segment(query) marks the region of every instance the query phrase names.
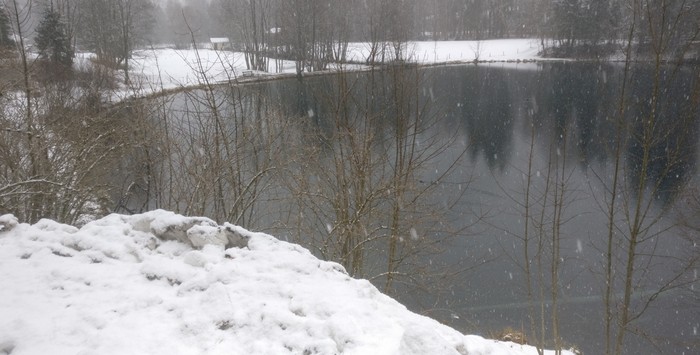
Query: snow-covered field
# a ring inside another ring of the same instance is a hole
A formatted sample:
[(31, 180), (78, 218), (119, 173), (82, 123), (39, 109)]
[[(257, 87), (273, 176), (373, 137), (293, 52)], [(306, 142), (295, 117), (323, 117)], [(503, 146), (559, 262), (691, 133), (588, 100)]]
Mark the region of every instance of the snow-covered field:
[(20, 223), (11, 215), (0, 216), (0, 354), (168, 354), (402, 354), (536, 354), (536, 348), (462, 334), (429, 318), (412, 313), (392, 299), (382, 294), (366, 280), (353, 279), (336, 263), (320, 261), (303, 248), (260, 233), (252, 233), (231, 224), (218, 225), (209, 219), (184, 217), (164, 210), (133, 216), (111, 215), (78, 228), (44, 220), (32, 225)]
[[(472, 62), (476, 60), (487, 62), (494, 61), (527, 61), (541, 58), (537, 55), (540, 50), (538, 39), (499, 39), (495, 40), (473, 41), (427, 41), (409, 42), (405, 50), (408, 61), (424, 64), (431, 64), (453, 62)], [(369, 45), (362, 43), (352, 43), (350, 47), (350, 59), (363, 62), (369, 55)]]
[[(166, 89), (200, 85), (206, 82), (215, 83), (243, 77), (247, 70), (243, 54), (239, 52), (217, 51), (209, 49), (189, 50), (161, 49), (135, 51), (131, 64), (132, 87), (130, 93), (146, 94)], [(504, 62), (538, 60), (538, 39), (506, 39), (505, 40), (463, 41), (409, 42), (405, 50), (405, 55), (409, 61), (424, 64), (482, 61), (497, 61)], [(295, 73), (295, 63), (291, 61), (279, 61), (270, 59), (267, 72), (250, 73), (257, 77)], [(365, 62), (371, 50), (367, 43), (350, 43), (348, 50), (348, 59), (360, 63)], [(360, 64), (348, 68), (363, 68)]]

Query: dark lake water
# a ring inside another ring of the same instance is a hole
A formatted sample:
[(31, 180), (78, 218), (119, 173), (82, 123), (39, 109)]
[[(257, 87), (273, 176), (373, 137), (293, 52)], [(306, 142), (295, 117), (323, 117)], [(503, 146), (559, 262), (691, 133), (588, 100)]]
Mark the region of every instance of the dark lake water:
[[(333, 141), (339, 122), (351, 122), (355, 130), (344, 138), (350, 143), (359, 132), (378, 139), (368, 148), (375, 162), (366, 181), (377, 181), (397, 170), (394, 157), (398, 155), (394, 137), (405, 122), (415, 122), (411, 147), (418, 147), (420, 166), (410, 173), (411, 186), (423, 186), (420, 205), (402, 205), (413, 224), (405, 226), (406, 238), (444, 240), (435, 253), (422, 253), (413, 260), (415, 270), (437, 265), (453, 265), (464, 270), (453, 275), (425, 273), (426, 287), (397, 283), (394, 295), (412, 310), (429, 315), (460, 330), (484, 335), (508, 326), (531, 333), (525, 271), (525, 228), (527, 223), (529, 263), (537, 317), (543, 312), (548, 320), (555, 305), (550, 289), (556, 285), (561, 338), (579, 346), (585, 355), (603, 352), (605, 272), (609, 229), (609, 203), (617, 165), (618, 177), (613, 233), (614, 299), (622, 300), (628, 240), (636, 216), (642, 216), (642, 229), (633, 283), (632, 303), (634, 312), (644, 310), (631, 325), (637, 332), (626, 335), (627, 353), (700, 353), (700, 303), (697, 292), (697, 265), (687, 263), (698, 256), (700, 210), (698, 137), (700, 131), (698, 67), (665, 67), (657, 72), (650, 65), (638, 64), (626, 74), (622, 64), (542, 63), (439, 67), (417, 70), (352, 73), (267, 82), (238, 88), (218, 87), (212, 96), (226, 116), (249, 120), (230, 128), (240, 132), (240, 125), (257, 126), (269, 133), (267, 143), (284, 136), (274, 152), (262, 153), (265, 140), (245, 143), (255, 156), (246, 162), (263, 170), (265, 162), (280, 158), (288, 162), (286, 176), (299, 175), (285, 183), (269, 177), (258, 208), (240, 221), (246, 228), (262, 230), (305, 246), (324, 238), (301, 232), (300, 219), (330, 233), (335, 218), (331, 203), (327, 210), (310, 208), (290, 190), (328, 179), (317, 167), (326, 165), (331, 172), (343, 150)], [(189, 130), (202, 123), (186, 115), (202, 111), (204, 95), (176, 94), (166, 113)], [(299, 144), (315, 147), (312, 163), (290, 152)], [(378, 260), (363, 270), (369, 274), (382, 272)], [(551, 271), (555, 263), (559, 267), (555, 283)], [(373, 280), (381, 288), (386, 278)], [(350, 154), (339, 160), (354, 161)]]

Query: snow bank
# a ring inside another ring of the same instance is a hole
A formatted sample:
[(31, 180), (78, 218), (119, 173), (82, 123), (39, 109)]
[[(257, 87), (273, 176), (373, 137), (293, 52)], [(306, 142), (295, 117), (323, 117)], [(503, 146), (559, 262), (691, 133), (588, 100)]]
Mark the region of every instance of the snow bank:
[(228, 224), (221, 226), (206, 218), (183, 217), (167, 211), (154, 211), (134, 216), (112, 215), (77, 228), (46, 220), (31, 225), (20, 223), (11, 215), (0, 216), (0, 354), (307, 354), (537, 354), (532, 347), (464, 335), (431, 319), (412, 313), (392, 299), (382, 294), (366, 280), (354, 280), (336, 263), (320, 261), (304, 248)]

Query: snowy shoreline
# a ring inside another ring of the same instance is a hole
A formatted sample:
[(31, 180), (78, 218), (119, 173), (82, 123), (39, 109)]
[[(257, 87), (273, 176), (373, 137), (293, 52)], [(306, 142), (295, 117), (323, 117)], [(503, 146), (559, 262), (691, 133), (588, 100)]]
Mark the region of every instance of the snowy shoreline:
[[(179, 50), (167, 48), (156, 48), (136, 51), (132, 60), (130, 74), (132, 81), (128, 88), (123, 87), (114, 94), (111, 100), (115, 103), (129, 99), (138, 99), (165, 96), (185, 90), (194, 90), (225, 84), (243, 85), (270, 81), (294, 79), (298, 76), (295, 62), (287, 60), (268, 58), (268, 71), (254, 71), (246, 68), (243, 52), (220, 51), (204, 48)], [(407, 43), (407, 59), (399, 62), (419, 68), (472, 65), (492, 66), (500, 65), (515, 69), (536, 70), (539, 63), (566, 62), (602, 62), (598, 59), (578, 59), (541, 57), (539, 39), (526, 38), (522, 39), (502, 39), (478, 41), (416, 41)], [(370, 46), (366, 43), (350, 43), (348, 48), (347, 63), (339, 64), (330, 64), (327, 70), (301, 73), (302, 77), (310, 77), (352, 72), (365, 72), (380, 70), (392, 65), (392, 62), (378, 63), (372, 65), (366, 64)], [(618, 55), (602, 60), (609, 63), (617, 63), (626, 61)], [(82, 62), (89, 60), (91, 54), (85, 52), (81, 58)]]
[[(123, 88), (114, 96), (113, 101), (121, 101), (128, 98), (140, 98), (166, 95), (184, 90), (204, 88), (210, 85), (221, 85), (230, 83), (243, 84), (277, 80), (283, 80), (297, 77), (295, 61), (269, 59), (267, 71), (251, 71), (245, 66), (244, 54), (240, 52), (218, 51), (210, 49), (197, 49), (179, 50), (162, 48), (136, 51), (131, 62), (130, 76), (132, 81), (128, 88)], [(460, 41), (407, 42), (407, 59), (401, 62), (419, 67), (430, 67), (475, 64), (479, 65), (508, 64), (530, 64), (540, 62), (562, 60), (539, 57), (538, 39), (507, 39), (506, 40)], [(379, 70), (392, 63), (378, 63), (374, 65), (361, 64), (367, 61), (369, 50), (367, 43), (351, 43), (348, 48), (348, 64), (330, 64), (329, 70), (301, 73), (305, 77), (324, 75), (331, 75), (343, 72), (355, 72)], [(90, 54), (82, 54), (81, 61), (88, 61)]]

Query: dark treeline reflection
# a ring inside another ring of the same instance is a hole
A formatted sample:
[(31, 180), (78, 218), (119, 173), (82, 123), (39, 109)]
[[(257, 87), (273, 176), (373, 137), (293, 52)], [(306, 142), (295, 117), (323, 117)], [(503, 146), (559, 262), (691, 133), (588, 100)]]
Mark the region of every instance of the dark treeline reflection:
[[(655, 74), (647, 64), (641, 64), (630, 71), (631, 83), (621, 99), (623, 66), (614, 64), (553, 63), (536, 65), (525, 64), (518, 70), (489, 66), (449, 67), (428, 69), (420, 82), (420, 104), (442, 117), (440, 124), (444, 130), (459, 132), (468, 143), (469, 156), (473, 160), (482, 157), (490, 169), (502, 172), (515, 156), (515, 134), (529, 139), (531, 124), (537, 132), (536, 144), (541, 150), (561, 148), (568, 139), (569, 153), (583, 171), (593, 164), (608, 164), (613, 158), (617, 138), (615, 133), (617, 124), (624, 125), (625, 134), (621, 137), (627, 146), (625, 158), (631, 168), (624, 170), (630, 182), (639, 181), (642, 154), (640, 150), (645, 133), (653, 136), (650, 161), (646, 171), (648, 184), (660, 184), (658, 199), (664, 204), (672, 202), (678, 188), (695, 174), (698, 150), (699, 118), (694, 90), (696, 83), (688, 68), (667, 67), (661, 70), (661, 86), (654, 87), (650, 76)], [(336, 75), (296, 81), (288, 81), (265, 85), (272, 101), (278, 103), (285, 116), (310, 117), (314, 129), (322, 131), (331, 129), (332, 121), (327, 118), (335, 108), (338, 92)], [(354, 86), (352, 110), (364, 110), (366, 114), (387, 113), (387, 96), (394, 95), (386, 76), (376, 73), (351, 73)], [(648, 120), (652, 109), (656, 120), (651, 131), (645, 132), (644, 120)], [(373, 121), (379, 134), (392, 124), (385, 120)], [(618, 122), (619, 112), (624, 112), (624, 122)]]
[[(537, 146), (544, 150), (552, 146), (561, 151), (567, 138), (570, 153), (580, 167), (585, 170), (593, 164), (610, 164), (616, 142), (616, 125), (624, 124), (625, 134), (621, 138), (626, 141), (625, 159), (630, 165), (625, 171), (633, 185), (645, 173), (650, 185), (659, 184), (658, 197), (662, 203), (671, 203), (677, 190), (695, 173), (698, 148), (698, 118), (697, 103), (691, 98), (693, 85), (697, 85), (687, 71), (669, 67), (662, 71), (662, 87), (653, 87), (650, 76), (653, 72), (643, 66), (633, 69), (631, 86), (621, 102), (621, 84), (622, 66), (611, 65), (555, 63), (543, 66), (536, 71), (503, 70), (496, 68), (470, 68), (466, 70), (445, 69), (437, 70), (433, 83), (447, 102), (460, 102), (454, 115), (468, 139), (472, 157), (481, 153), (491, 169), (504, 168), (515, 155), (514, 135), (519, 133), (529, 137), (531, 124), (537, 132)], [(643, 156), (641, 150), (645, 134), (653, 136), (650, 163), (645, 172), (639, 170)], [(623, 122), (618, 122), (621, 104), (625, 113)], [(650, 119), (656, 120), (650, 129), (643, 122)], [(653, 109), (654, 117), (649, 117)]]
[[(692, 315), (697, 309), (695, 290), (698, 232), (696, 221), (700, 207), (697, 185), (699, 117), (696, 69), (645, 65), (573, 63), (421, 67), (399, 65), (369, 72), (349, 72), (256, 83), (240, 87), (221, 85), (149, 100), (156, 126), (140, 156), (129, 164), (149, 169), (132, 184), (142, 191), (123, 203), (131, 210), (161, 208), (233, 222), (302, 244), (318, 256), (341, 263), (351, 275), (366, 278), (413, 309), (468, 332), (482, 333), (506, 326), (525, 329), (533, 343), (553, 345), (549, 337), (557, 328), (557, 336), (580, 345), (584, 353), (604, 353), (603, 332), (615, 333), (616, 325), (601, 330), (601, 319), (627, 319), (628, 326), (645, 330), (625, 339), (628, 351), (645, 353), (650, 340), (664, 352), (675, 353), (697, 340), (678, 337), (700, 327)], [(620, 301), (630, 297), (627, 308), (637, 313), (619, 318)], [(542, 305), (542, 312), (532, 312), (531, 305)], [(693, 312), (676, 312), (689, 304)]]

